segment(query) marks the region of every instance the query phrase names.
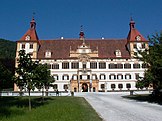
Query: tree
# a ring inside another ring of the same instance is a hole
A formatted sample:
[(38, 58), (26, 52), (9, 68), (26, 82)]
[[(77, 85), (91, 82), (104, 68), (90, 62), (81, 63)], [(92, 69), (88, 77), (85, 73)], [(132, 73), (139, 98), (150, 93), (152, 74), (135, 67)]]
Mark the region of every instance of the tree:
[[(0, 63), (0, 90), (3, 89), (7, 88), (11, 85), (10, 84), (13, 84), (11, 80), (12, 80), (12, 76), (11, 72)], [(12, 85), (12, 86), (13, 86), (14, 85)]]
[(138, 81), (136, 86), (139, 87), (149, 87), (151, 84), (154, 90), (158, 90), (162, 89), (162, 32), (159, 34), (157, 33), (151, 37), (149, 37), (150, 46), (148, 50), (147, 48), (145, 51), (139, 53), (142, 55), (142, 58), (140, 58), (144, 63), (148, 65), (148, 69), (146, 70), (143, 78), (142, 78)]
[(29, 94), (29, 110), (31, 110), (31, 100), (30, 95), (31, 89), (35, 88), (34, 87), (34, 83), (32, 79), (33, 77), (33, 71), (35, 67), (35, 65), (30, 56), (30, 55), (25, 53), (25, 50), (20, 50), (19, 52), (18, 67), (16, 67), (16, 75), (14, 76), (14, 80), (17, 85), (20, 89), (21, 92), (23, 88), (27, 88), (27, 90)]
[(34, 74), (34, 78), (33, 79), (35, 83), (35, 85), (38, 89), (42, 89), (42, 100), (44, 96), (44, 90), (45, 88), (47, 92), (50, 85), (51, 87), (51, 83), (55, 82), (54, 81), (54, 79), (50, 74), (50, 70), (48, 70), (47, 64), (41, 64), (39, 63), (35, 69), (33, 73)]

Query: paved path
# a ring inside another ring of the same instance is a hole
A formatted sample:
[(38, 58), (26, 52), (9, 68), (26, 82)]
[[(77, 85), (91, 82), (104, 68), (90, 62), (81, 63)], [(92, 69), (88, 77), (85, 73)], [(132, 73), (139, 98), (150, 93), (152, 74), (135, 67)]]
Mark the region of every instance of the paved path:
[[(134, 100), (130, 100), (120, 97), (127, 94), (126, 93), (122, 94), (117, 94), (119, 93), (114, 94), (108, 93), (78, 93), (80, 94), (76, 94), (76, 96), (82, 96), (86, 98), (86, 99), (98, 113), (104, 120), (105, 121), (162, 121), (162, 106), (156, 104), (152, 104), (145, 102), (139, 102)], [(127, 95), (129, 94), (128, 92)]]

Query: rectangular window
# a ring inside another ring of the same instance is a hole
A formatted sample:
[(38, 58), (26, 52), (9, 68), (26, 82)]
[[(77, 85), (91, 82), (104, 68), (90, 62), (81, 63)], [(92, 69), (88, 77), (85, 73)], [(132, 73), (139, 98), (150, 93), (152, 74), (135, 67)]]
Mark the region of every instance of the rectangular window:
[(86, 68), (86, 64), (83, 64), (83, 68), (85, 69)]
[(33, 44), (30, 44), (30, 47), (28, 48), (33, 49)]
[(63, 62), (62, 65), (62, 69), (69, 69), (69, 62)]
[(117, 68), (119, 69), (123, 69), (123, 64), (117, 64)]
[(133, 63), (133, 68), (136, 68), (134, 69), (139, 68), (140, 68), (140, 64), (136, 63), (134, 65)]
[(22, 44), (22, 49), (25, 49), (25, 44)]
[(143, 50), (146, 46), (145, 43), (143, 43), (142, 46)]
[(106, 63), (104, 62), (100, 62), (99, 65), (99, 69), (106, 69)]
[(47, 68), (50, 69), (51, 69), (51, 64), (47, 64)]
[(125, 64), (124, 65), (125, 70), (126, 69), (130, 69), (131, 68), (131, 64), (127, 63)]
[(117, 65), (115, 64), (109, 64), (109, 68), (112, 69), (118, 68), (117, 67)]
[(137, 44), (133, 44), (134, 49), (137, 49)]
[(74, 69), (78, 69), (79, 67), (79, 62), (72, 62), (71, 64), (71, 68)]
[(135, 79), (138, 80), (139, 78), (139, 73), (136, 73), (135, 75)]
[(59, 64), (52, 64), (52, 69), (59, 69)]
[(97, 62), (90, 62), (90, 68), (93, 69), (97, 69)]

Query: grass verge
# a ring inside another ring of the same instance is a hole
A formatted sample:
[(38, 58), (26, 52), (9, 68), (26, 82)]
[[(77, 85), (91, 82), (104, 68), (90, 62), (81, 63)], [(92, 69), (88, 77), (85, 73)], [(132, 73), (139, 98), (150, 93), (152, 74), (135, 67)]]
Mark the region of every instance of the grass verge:
[(143, 102), (145, 101), (146, 102), (152, 103), (156, 103), (160, 105), (162, 105), (162, 99), (160, 97), (156, 97), (149, 94), (143, 94), (139, 95), (135, 95), (123, 96), (124, 98), (131, 99)]
[(78, 97), (51, 97), (45, 98), (44, 102), (43, 104), (40, 97), (32, 97), (32, 111), (28, 111), (28, 98), (26, 97), (0, 97), (0, 120), (3, 121), (102, 121), (102, 120), (95, 111), (87, 102), (84, 98)]

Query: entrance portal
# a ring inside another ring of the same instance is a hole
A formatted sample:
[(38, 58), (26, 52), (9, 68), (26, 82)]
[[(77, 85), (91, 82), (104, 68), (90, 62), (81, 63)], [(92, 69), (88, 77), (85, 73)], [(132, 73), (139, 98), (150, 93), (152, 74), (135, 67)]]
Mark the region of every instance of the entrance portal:
[(81, 92), (88, 92), (88, 87), (87, 83), (83, 83), (82, 85), (82, 89), (83, 91)]

